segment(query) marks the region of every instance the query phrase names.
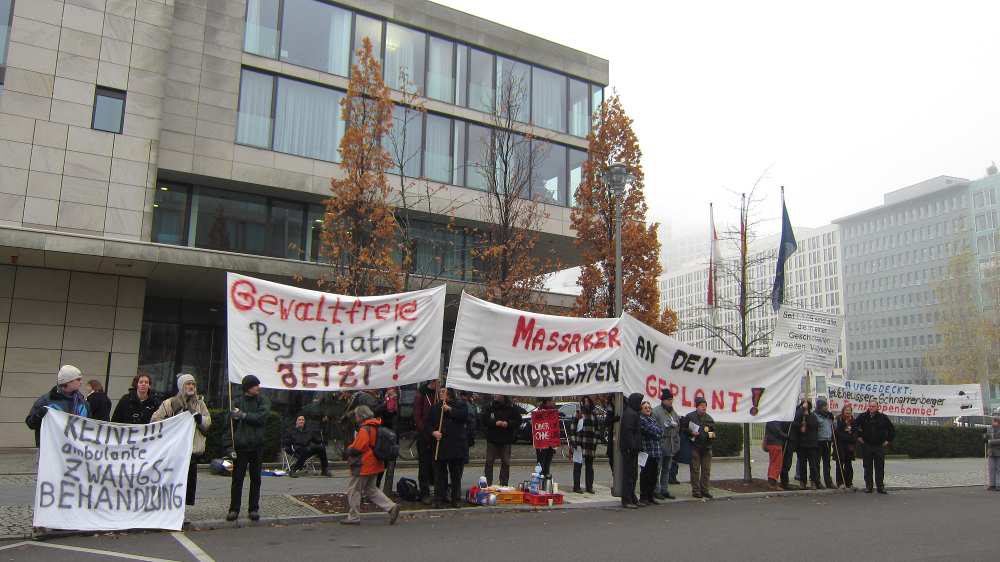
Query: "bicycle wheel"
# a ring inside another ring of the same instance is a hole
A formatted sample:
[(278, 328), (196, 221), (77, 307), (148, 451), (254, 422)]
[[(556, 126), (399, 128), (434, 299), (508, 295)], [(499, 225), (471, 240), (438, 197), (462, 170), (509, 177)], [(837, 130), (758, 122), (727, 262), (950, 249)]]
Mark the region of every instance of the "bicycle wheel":
[(414, 431), (401, 434), (399, 438), (400, 444), (400, 457), (404, 460), (417, 460), (417, 450), (416, 445), (417, 441), (420, 437), (418, 433)]

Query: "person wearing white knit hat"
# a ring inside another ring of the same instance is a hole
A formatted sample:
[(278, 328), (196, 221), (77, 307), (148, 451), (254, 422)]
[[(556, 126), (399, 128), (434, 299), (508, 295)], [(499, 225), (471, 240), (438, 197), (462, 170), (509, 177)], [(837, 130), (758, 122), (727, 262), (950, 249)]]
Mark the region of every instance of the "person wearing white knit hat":
[(177, 377), (177, 385), (178, 391), (176, 395), (163, 401), (160, 406), (150, 419), (150, 423), (158, 422), (182, 413), (186, 411), (192, 414), (195, 424), (193, 439), (192, 455), (188, 467), (188, 478), (186, 490), (186, 505), (195, 505), (197, 482), (197, 465), (206, 448), (206, 434), (211, 422), (211, 417), (203, 397), (197, 394), (197, 386), (195, 377), (189, 374), (179, 373)]
[(41, 422), (50, 407), (62, 411), (84, 417), (90, 417), (88, 402), (80, 391), (83, 383), (81, 370), (71, 365), (62, 365), (57, 374), (57, 384), (46, 394), (36, 400), (25, 420), (26, 425), (35, 431), (35, 437), (36, 447), (39, 446)]

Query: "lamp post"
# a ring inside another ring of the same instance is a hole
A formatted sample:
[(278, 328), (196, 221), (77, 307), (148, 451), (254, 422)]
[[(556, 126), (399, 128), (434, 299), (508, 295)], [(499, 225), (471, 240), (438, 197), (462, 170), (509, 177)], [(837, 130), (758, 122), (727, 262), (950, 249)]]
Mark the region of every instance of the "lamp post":
[[(623, 312), (622, 281), (622, 242), (621, 209), (623, 192), (626, 184), (635, 181), (635, 176), (630, 173), (627, 165), (621, 162), (616, 162), (607, 166), (601, 177), (601, 181), (609, 187), (615, 198), (615, 243), (616, 247), (615, 268), (615, 315), (620, 318)], [(616, 446), (613, 452), (613, 496), (621, 497), (622, 481), (623, 461), (620, 451), (620, 435), (616, 435)], [(615, 398), (615, 410), (619, 416), (623, 413), (623, 405), (622, 394), (618, 393)], [(620, 424), (614, 431), (619, 432)]]

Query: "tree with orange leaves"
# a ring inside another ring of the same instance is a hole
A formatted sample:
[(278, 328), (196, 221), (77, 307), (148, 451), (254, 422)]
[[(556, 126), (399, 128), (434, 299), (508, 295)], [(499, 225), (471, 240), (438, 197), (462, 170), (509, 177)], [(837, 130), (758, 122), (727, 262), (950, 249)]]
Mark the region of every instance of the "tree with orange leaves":
[(626, 187), (622, 197), (622, 264), (623, 310), (644, 323), (668, 335), (677, 331), (677, 314), (668, 309), (661, 315), (657, 279), (663, 270), (659, 260), (660, 243), (657, 238), (657, 222), (647, 226), (645, 219), (647, 208), (643, 192), (644, 178), (641, 161), (642, 153), (630, 119), (616, 94), (603, 103), (589, 137), (589, 154), (583, 170), (583, 179), (575, 194), (576, 201), (571, 213), (571, 226), (577, 233), (576, 247), (582, 253), (583, 263), (578, 281), (583, 290), (575, 301), (572, 315), (579, 317), (615, 317), (615, 197), (609, 188), (601, 182), (601, 173), (613, 162), (624, 162), (636, 179)]
[(339, 147), (342, 177), (331, 179), (331, 197), (325, 201), (326, 211), (321, 235), (322, 245), (321, 253), (331, 270), (320, 282), (333, 292), (355, 296), (364, 296), (399, 292), (401, 288), (400, 267), (393, 260), (396, 228), (389, 196), (391, 191), (386, 174), (393, 166), (392, 158), (383, 145), (383, 140), (391, 130), (394, 104), (383, 81), (380, 63), (374, 57), (370, 40), (365, 38), (361, 49), (357, 51), (357, 63), (352, 66), (347, 95), (342, 101), (342, 120), (347, 124)]

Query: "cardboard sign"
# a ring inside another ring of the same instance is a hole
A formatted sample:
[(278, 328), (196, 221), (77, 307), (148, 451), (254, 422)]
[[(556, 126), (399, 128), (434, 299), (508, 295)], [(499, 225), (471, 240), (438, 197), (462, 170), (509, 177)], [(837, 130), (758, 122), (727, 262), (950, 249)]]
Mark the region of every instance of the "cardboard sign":
[(558, 410), (550, 409), (552, 410), (536, 410), (532, 412), (532, 431), (534, 447), (537, 449), (542, 449), (552, 447), (559, 447), (561, 443)]

